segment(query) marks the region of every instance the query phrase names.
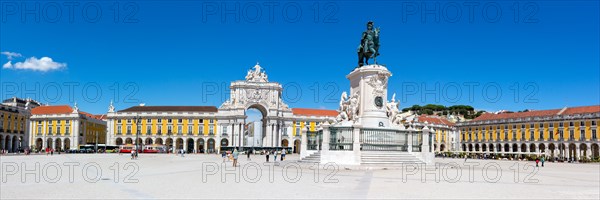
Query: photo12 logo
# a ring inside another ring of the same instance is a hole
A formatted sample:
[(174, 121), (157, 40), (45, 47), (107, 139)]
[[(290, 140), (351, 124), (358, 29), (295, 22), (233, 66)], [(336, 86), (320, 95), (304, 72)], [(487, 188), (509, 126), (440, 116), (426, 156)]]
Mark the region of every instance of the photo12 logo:
[(54, 162), (43, 163), (37, 162), (28, 164), (23, 162), (19, 163), (13, 162), (2, 162), (1, 169), (2, 183), (21, 181), (21, 183), (53, 183), (64, 182), (73, 183), (82, 180), (89, 183), (95, 183), (101, 180), (111, 180), (116, 183), (138, 183), (136, 176), (140, 170), (138, 164), (133, 162), (121, 163), (116, 162), (109, 166), (103, 166), (95, 162), (82, 163), (76, 162), (65, 162), (61, 164)]
[(128, 24), (140, 22), (138, 15), (140, 8), (137, 2), (125, 1), (0, 1), (0, 21), (4, 23), (14, 22), (21, 23), (98, 23), (104, 21), (114, 23), (123, 23)]
[(337, 3), (333, 1), (324, 2), (318, 1), (311, 2), (307, 1), (204, 1), (201, 3), (202, 23), (216, 22), (225, 23), (255, 23), (264, 22), (272, 24), (275, 23), (294, 23), (301, 22), (324, 23), (339, 23), (337, 16), (339, 11), (339, 7)]
[(66, 101), (70, 103), (74, 103), (77, 101), (91, 103), (97, 103), (108, 98), (115, 103), (123, 102), (124, 103), (139, 103), (140, 101), (137, 97), (140, 88), (138, 84), (133, 82), (120, 83), (118, 82), (110, 83), (110, 85), (104, 85), (97, 82), (48, 82), (44, 83), (38, 82), (29, 83), (21, 82), (0, 82), (0, 92), (2, 99), (7, 99), (15, 96), (20, 97), (25, 97), (46, 103), (53, 103)]
[[(236, 167), (228, 167), (226, 163), (204, 162), (202, 164), (202, 182), (205, 183), (216, 181), (212, 179), (217, 179), (223, 183), (231, 181), (228, 177), (233, 176), (233, 182), (240, 183), (241, 179), (248, 183), (257, 183), (266, 180), (270, 183), (274, 183), (276, 178), (281, 178), (288, 183), (296, 183), (302, 180), (306, 171), (312, 172), (309, 178), (315, 183), (337, 183), (340, 181), (335, 177), (339, 171), (339, 166), (334, 163), (328, 163), (321, 165), (317, 163), (307, 167), (294, 162), (286, 163), (282, 165), (278, 164), (264, 163), (260, 164), (255, 162), (249, 162)], [(276, 168), (282, 172), (275, 171)]]
[[(502, 181), (502, 183), (539, 183), (539, 180), (535, 177), (539, 171), (539, 168), (530, 163), (523, 164), (519, 163), (515, 163), (507, 168), (503, 168), (499, 163), (491, 162), (483, 164), (476, 162), (463, 162), (462, 164), (457, 162), (451, 162), (449, 163), (435, 163), (434, 165), (416, 164), (406, 163), (408, 164), (402, 164), (401, 176), (402, 174), (402, 182), (406, 184), (410, 180), (419, 180), (423, 183), (430, 182), (432, 176), (435, 183), (455, 183), (459, 182), (478, 183), (482, 182), (489, 183), (497, 183)], [(513, 176), (505, 176), (510, 173)]]
[(483, 22), (486, 23), (496, 23), (505, 20), (509, 20), (515, 23), (537, 23), (541, 20), (538, 19), (539, 6), (536, 2), (506, 1), (416, 1), (404, 1), (400, 3), (401, 5), (401, 19), (402, 23), (415, 22), (417, 21), (423, 24), (430, 23), (453, 23), (466, 22), (470, 24)]
[(417, 99), (423, 103), (433, 102), (438, 103), (442, 102), (454, 103), (462, 101), (473, 102), (482, 100), (489, 103), (496, 103), (500, 101), (504, 98), (510, 98), (515, 103), (539, 103), (538, 94), (540, 90), (539, 85), (534, 82), (519, 83), (519, 82), (510, 83), (510, 85), (505, 85), (495, 82), (449, 82), (445, 83), (439, 82), (401, 82), (401, 102), (406, 102), (410, 99)]

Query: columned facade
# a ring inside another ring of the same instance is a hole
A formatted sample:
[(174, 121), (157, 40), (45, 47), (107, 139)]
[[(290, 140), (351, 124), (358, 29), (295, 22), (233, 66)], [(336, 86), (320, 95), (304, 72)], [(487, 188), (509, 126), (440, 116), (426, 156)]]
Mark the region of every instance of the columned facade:
[(30, 99), (21, 99), (14, 97), (0, 102), (0, 150), (4, 150), (9, 153), (12, 153), (28, 149), (28, 144), (30, 140), (29, 134), (30, 130), (29, 122), (31, 114), (31, 109), (41, 105), (37, 102)]
[(468, 152), (481, 152), (469, 147), (474, 146), (492, 144), (501, 146), (500, 151), (484, 153), (498, 153), (502, 155), (510, 155), (522, 157), (526, 155), (543, 155), (552, 158), (576, 161), (577, 160), (587, 160), (600, 157), (598, 150), (599, 141), (598, 136), (598, 123), (600, 123), (600, 106), (585, 106), (581, 107), (566, 107), (562, 109), (534, 111), (515, 113), (485, 114), (471, 121), (457, 124), (457, 128), (460, 132), (461, 151)]
[[(248, 132), (247, 128), (248, 124), (246, 112), (249, 109), (257, 109), (262, 113), (261, 145), (255, 148), (278, 148), (287, 147), (291, 152), (296, 152), (301, 133), (297, 130), (304, 127), (314, 130), (324, 121), (332, 121), (337, 112), (332, 110), (304, 109), (291, 109), (282, 100), (283, 87), (278, 83), (269, 81), (264, 69), (258, 64), (247, 72), (246, 79), (232, 82), (230, 86), (230, 96), (219, 108), (212, 106), (150, 106), (140, 105), (117, 111), (112, 103), (107, 114), (108, 136), (111, 145), (135, 145), (135, 140), (138, 136), (143, 141), (154, 141), (153, 145), (160, 145), (173, 152), (180, 149), (184, 149), (188, 152), (205, 153), (215, 153), (223, 149), (256, 147), (244, 145)], [(180, 146), (177, 141), (184, 141)]]
[(77, 106), (73, 107), (64, 105), (60, 106), (40, 106), (31, 110), (32, 114), (29, 125), (30, 126), (29, 139), (30, 137), (29, 146), (33, 151), (43, 151), (51, 149), (55, 151), (66, 151), (70, 149), (78, 149), (80, 145), (86, 145), (106, 144), (107, 140), (106, 128), (107, 123), (103, 120), (102, 116), (94, 115), (80, 111)]

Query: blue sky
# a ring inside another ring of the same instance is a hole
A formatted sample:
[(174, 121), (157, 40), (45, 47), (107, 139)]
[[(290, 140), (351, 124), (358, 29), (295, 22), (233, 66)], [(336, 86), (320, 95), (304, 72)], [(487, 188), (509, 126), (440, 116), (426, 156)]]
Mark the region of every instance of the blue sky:
[[(357, 65), (356, 48), (367, 21), (374, 20), (376, 27), (381, 27), (381, 55), (378, 60), (392, 71), (388, 89), (401, 103), (401, 107), (430, 103), (447, 105), (464, 104), (491, 111), (501, 110), (546, 109), (568, 106), (594, 105), (600, 103), (599, 1), (535, 1), (531, 3), (516, 1), (351, 1), (347, 2), (309, 1), (287, 1), (271, 7), (273, 2), (253, 1), (128, 1), (87, 1), (73, 7), (67, 2), (50, 3), (43, 1), (4, 1), (0, 2), (0, 52), (6, 52), (0, 58), (0, 87), (2, 98), (13, 96), (32, 97), (49, 104), (78, 104), (81, 109), (93, 113), (105, 113), (111, 99), (119, 110), (141, 103), (148, 105), (220, 105), (227, 96), (229, 82), (243, 79), (247, 70), (259, 62), (267, 71), (270, 80), (284, 84), (284, 100), (292, 107), (336, 109), (341, 92), (349, 89), (349, 83), (345, 76)], [(8, 52), (21, 54), (16, 55), (9, 59)]]

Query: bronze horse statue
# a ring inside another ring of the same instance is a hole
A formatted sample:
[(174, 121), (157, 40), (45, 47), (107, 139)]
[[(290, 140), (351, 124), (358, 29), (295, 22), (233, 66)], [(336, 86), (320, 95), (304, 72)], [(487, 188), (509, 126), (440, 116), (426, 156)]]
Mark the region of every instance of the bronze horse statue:
[(358, 48), (358, 67), (369, 64), (368, 62), (370, 58), (374, 59), (375, 64), (377, 64), (376, 57), (380, 55), (379, 52), (380, 43), (379, 42), (379, 35), (380, 29), (378, 28), (374, 30), (373, 27), (374, 23), (370, 20), (367, 24), (367, 30), (362, 33), (361, 42)]

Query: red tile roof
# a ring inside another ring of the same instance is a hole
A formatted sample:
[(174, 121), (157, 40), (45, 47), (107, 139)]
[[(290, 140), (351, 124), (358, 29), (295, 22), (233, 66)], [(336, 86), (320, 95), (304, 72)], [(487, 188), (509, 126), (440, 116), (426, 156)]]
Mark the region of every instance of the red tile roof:
[(120, 112), (218, 112), (218, 109), (214, 106), (135, 106), (123, 110), (117, 111)]
[(39, 115), (58, 114), (69, 114), (73, 112), (73, 110), (70, 106), (66, 105), (58, 105), (56, 106), (42, 106), (36, 107), (31, 110), (31, 114), (34, 115)]
[(562, 109), (551, 109), (553, 110), (548, 110), (530, 111), (526, 112), (506, 113), (495, 114), (491, 113), (484, 113), (480, 116), (472, 120), (475, 121), (498, 120), (501, 119), (513, 119), (520, 118), (535, 117), (539, 117), (552, 116), (558, 114), (558, 112)]
[(426, 122), (430, 124), (434, 124), (443, 125), (452, 126), (455, 124), (451, 122), (444, 118), (439, 116), (429, 115), (422, 115), (418, 117), (418, 122)]
[(292, 112), (294, 115), (313, 116), (325, 116), (334, 117), (338, 115), (338, 111), (334, 110), (328, 110), (316, 109), (298, 108), (294, 108), (293, 107)]
[(89, 118), (97, 119), (99, 120), (103, 120), (101, 119), (105, 116), (103, 115), (96, 115), (81, 111), (79, 111), (79, 114), (84, 115)]
[[(73, 108), (67, 105), (59, 105), (55, 106), (42, 106), (36, 107), (31, 110), (31, 114), (34, 115), (42, 115), (63, 114), (70, 114), (73, 112)], [(103, 115), (94, 115), (86, 112), (80, 111), (79, 110), (79, 114), (87, 117), (90, 118), (99, 119), (103, 119), (99, 116), (105, 116)]]
[(596, 105), (594, 106), (584, 106), (568, 108), (562, 113), (560, 114), (565, 115), (581, 114), (590, 113), (595, 113), (600, 112), (600, 105)]
[(586, 106), (567, 108), (561, 113), (562, 109), (540, 110), (524, 112), (510, 113), (503, 113), (497, 114), (489, 113), (485, 113), (478, 117), (472, 120), (475, 121), (498, 120), (503, 119), (512, 119), (532, 117), (545, 117), (559, 115), (569, 115), (578, 114), (593, 113), (600, 112), (600, 105), (593, 106)]

